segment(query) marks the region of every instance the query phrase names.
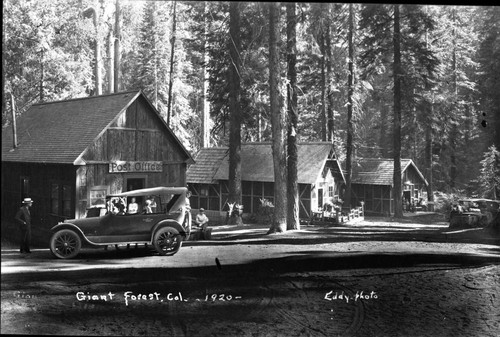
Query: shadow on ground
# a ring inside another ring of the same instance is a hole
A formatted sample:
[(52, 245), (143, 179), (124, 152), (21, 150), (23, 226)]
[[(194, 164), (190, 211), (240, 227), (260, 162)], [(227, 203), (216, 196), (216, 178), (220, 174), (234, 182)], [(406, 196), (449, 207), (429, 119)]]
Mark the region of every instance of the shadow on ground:
[[(232, 265), (225, 265), (223, 259), (218, 265), (215, 260), (212, 266), (180, 268), (173, 267), (143, 268), (128, 268), (112, 269), (100, 268), (101, 259), (105, 259), (107, 265), (114, 260), (119, 261), (125, 259), (139, 258), (152, 254), (146, 250), (132, 251), (119, 251), (112, 253), (101, 251), (82, 251), (78, 260), (67, 261), (68, 264), (77, 264), (84, 260), (86, 265), (95, 265), (95, 269), (87, 269), (83, 271), (67, 270), (26, 272), (1, 275), (2, 282), (17, 281), (15, 282), (34, 281), (84, 280), (85, 284), (100, 279), (105, 279), (112, 283), (115, 278), (117, 283), (123, 281), (123, 277), (127, 274), (127, 283), (163, 281), (181, 281), (185, 279), (213, 280), (219, 282), (229, 282), (234, 279), (244, 283), (252, 280), (272, 277), (293, 272), (301, 273), (331, 271), (366, 269), (415, 268), (452, 268), (477, 267), (494, 264), (500, 264), (500, 249), (488, 248), (484, 251), (488, 256), (459, 253), (453, 254), (431, 253), (368, 253), (360, 251), (337, 252), (329, 250), (298, 250), (286, 253), (286, 256), (252, 261), (248, 263)], [(39, 265), (39, 261), (33, 263)]]

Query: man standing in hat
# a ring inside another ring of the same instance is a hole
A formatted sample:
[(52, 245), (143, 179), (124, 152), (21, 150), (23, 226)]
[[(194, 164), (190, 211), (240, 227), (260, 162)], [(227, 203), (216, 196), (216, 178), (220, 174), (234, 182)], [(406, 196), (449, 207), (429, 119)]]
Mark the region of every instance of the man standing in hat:
[(20, 249), (21, 253), (30, 253), (31, 231), (31, 217), (29, 209), (32, 205), (33, 202), (31, 198), (24, 198), (23, 202), (23, 206), (17, 211), (15, 218), (16, 222), (20, 225), (21, 240), (20, 245)]

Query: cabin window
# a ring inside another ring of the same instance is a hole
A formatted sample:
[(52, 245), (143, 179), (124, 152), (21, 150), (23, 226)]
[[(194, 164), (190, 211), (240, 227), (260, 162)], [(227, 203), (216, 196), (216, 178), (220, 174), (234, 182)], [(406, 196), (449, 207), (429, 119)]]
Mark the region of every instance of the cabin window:
[(21, 185), (20, 192), (21, 190), (21, 198), (23, 199), (27, 197), (30, 197), (30, 182), (28, 177), (23, 176), (19, 179), (21, 179), (20, 183)]
[(328, 186), (328, 196), (331, 198), (335, 197), (334, 196), (334, 186)]
[(200, 192), (200, 196), (207, 197), (209, 193), (209, 190), (207, 186), (203, 186), (202, 188), (201, 186)]
[(252, 183), (247, 181), (242, 181), (242, 194), (245, 195), (251, 195), (252, 193)]
[(70, 185), (58, 183), (52, 183), (51, 186), (51, 213), (69, 218), (73, 217), (72, 212), (72, 189)]
[(270, 197), (274, 197), (274, 185), (275, 184), (266, 182), (265, 184), (264, 182), (264, 198), (265, 196), (268, 200), (269, 198)]

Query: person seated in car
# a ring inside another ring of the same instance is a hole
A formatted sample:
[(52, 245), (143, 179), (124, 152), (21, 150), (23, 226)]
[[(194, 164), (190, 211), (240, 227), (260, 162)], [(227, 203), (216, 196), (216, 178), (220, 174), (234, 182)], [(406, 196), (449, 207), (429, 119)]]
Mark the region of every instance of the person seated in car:
[(209, 220), (205, 213), (205, 210), (202, 208), (200, 208), (198, 213), (195, 218), (195, 223), (196, 223), (198, 227), (202, 228), (202, 230), (205, 230), (208, 225)]
[(152, 205), (152, 200), (150, 199), (146, 199), (144, 208), (143, 209), (143, 213), (148, 214), (153, 213), (151, 205)]
[(131, 201), (128, 206), (128, 214), (136, 214), (138, 212), (139, 208), (138, 203), (137, 205), (136, 198), (132, 196)]
[(117, 212), (114, 214), (123, 215), (125, 214), (127, 209), (126, 204), (126, 200), (123, 199), (125, 198), (117, 198), (113, 203), (114, 207), (116, 208), (115, 212)]

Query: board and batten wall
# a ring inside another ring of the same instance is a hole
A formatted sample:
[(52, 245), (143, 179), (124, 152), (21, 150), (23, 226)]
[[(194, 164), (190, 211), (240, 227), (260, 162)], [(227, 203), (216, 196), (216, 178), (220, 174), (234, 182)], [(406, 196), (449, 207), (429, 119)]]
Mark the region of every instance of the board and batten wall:
[(110, 164), (121, 161), (150, 162), (162, 162), (162, 172), (143, 172), (146, 176), (146, 187), (165, 186), (186, 186), (186, 180), (187, 156), (174, 137), (165, 128), (156, 113), (143, 98), (139, 97), (103, 132), (87, 150), (82, 158), (87, 164), (78, 167), (76, 177), (76, 194), (78, 202), (76, 212), (76, 217), (84, 217), (88, 205), (88, 201), (91, 188), (98, 186), (106, 187), (108, 195), (123, 192), (126, 177), (133, 173), (122, 173), (110, 172)]

